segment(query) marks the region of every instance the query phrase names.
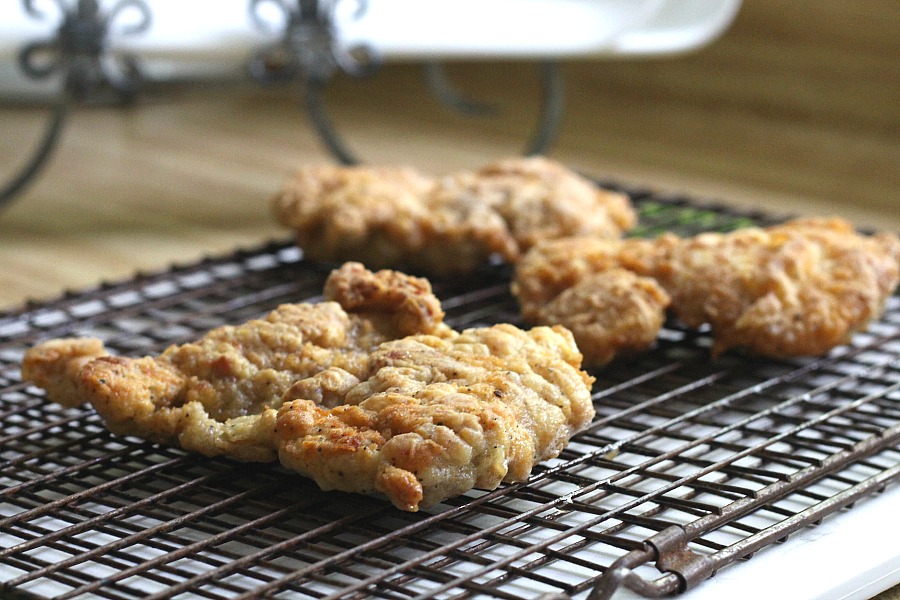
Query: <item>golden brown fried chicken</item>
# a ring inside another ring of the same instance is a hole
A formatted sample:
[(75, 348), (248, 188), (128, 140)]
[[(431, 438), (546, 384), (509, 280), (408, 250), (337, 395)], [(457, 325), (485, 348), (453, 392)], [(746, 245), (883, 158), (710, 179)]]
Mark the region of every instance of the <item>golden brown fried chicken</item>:
[(665, 320), (665, 311), (671, 299), (653, 279), (638, 276), (624, 269), (614, 268), (586, 277), (545, 304), (531, 306), (528, 319), (536, 323), (561, 325), (570, 330), (584, 357), (585, 365), (602, 366), (619, 356), (635, 354), (652, 347)]
[(359, 263), (349, 262), (331, 273), (324, 286), (324, 299), (336, 302), (348, 312), (357, 314), (365, 322), (372, 322), (391, 339), (421, 333), (447, 334), (448, 327), (443, 323), (444, 313), (427, 280), (409, 276), (400, 272), (385, 270), (373, 273)]
[(616, 240), (587, 237), (574, 237), (542, 242), (524, 256), (516, 266), (512, 290), (519, 300), (523, 316), (530, 321), (538, 321), (537, 311), (566, 290), (576, 285), (586, 278), (599, 273), (617, 269), (630, 271), (638, 275), (647, 276), (651, 273), (656, 260), (662, 249), (657, 241), (635, 238)]
[(587, 235), (602, 238), (616, 239), (636, 224), (637, 216), (626, 195), (601, 189), (561, 164), (543, 157), (509, 158), (488, 164), (474, 172), (462, 172), (442, 179), (429, 200), (429, 206), (438, 206), (463, 200), (486, 206), (501, 216), (519, 252), (525, 252), (541, 240)]
[[(619, 268), (656, 281), (671, 298), (670, 311), (691, 328), (708, 322), (713, 328), (714, 355), (738, 346), (768, 356), (819, 355), (846, 341), (881, 313), (885, 301), (900, 281), (900, 242), (894, 234), (860, 236), (846, 220), (834, 219), (799, 219), (769, 228), (748, 228), (725, 234), (708, 232), (685, 240), (668, 233), (654, 240), (608, 240), (578, 239), (541, 242), (518, 265), (513, 289), (519, 298), (525, 318), (538, 323), (561, 322), (573, 328), (580, 347), (591, 348), (585, 357), (608, 356), (595, 347), (607, 343), (604, 337), (582, 330), (563, 317), (579, 311), (565, 308), (564, 300), (553, 300), (586, 279)], [(654, 325), (646, 317), (646, 281), (637, 280), (644, 291), (635, 290), (633, 307), (638, 313), (631, 321)], [(630, 322), (618, 315), (600, 329)], [(548, 302), (559, 306), (551, 315)]]
[(406, 265), (442, 273), (471, 271), (494, 253), (513, 261), (519, 254), (500, 216), (481, 204), (462, 200), (429, 205), (426, 200), (436, 188), (436, 181), (408, 168), (314, 166), (300, 169), (283, 187), (271, 203), (278, 223), (294, 230), (298, 244), (309, 258), (329, 261), (358, 260), (374, 267)]
[(329, 276), (323, 303), (282, 305), (264, 318), (213, 330), (195, 342), (171, 347), (157, 357), (132, 358), (107, 356), (99, 340), (51, 340), (29, 350), (22, 365), (23, 377), (45, 388), (50, 398), (70, 406), (89, 401), (114, 432), (180, 446), (209, 456), (226, 455), (245, 461), (281, 461), (284, 465), (314, 479), (324, 489), (382, 493), (403, 510), (414, 510), (475, 487), (490, 487), (527, 477), (535, 463), (559, 453), (571, 435), (591, 421), (590, 377), (580, 370), (581, 357), (568, 330), (542, 327), (526, 332), (506, 324), (456, 333), (442, 322), (443, 313), (427, 281), (388, 271), (372, 273), (351, 262)]
[(410, 266), (439, 274), (470, 272), (494, 254), (512, 263), (538, 240), (580, 234), (617, 238), (634, 224), (637, 218), (625, 195), (601, 190), (584, 178), (552, 160), (540, 157), (499, 160), (474, 172), (463, 172), (439, 179), (429, 178), (409, 168), (387, 168), (320, 166), (300, 169), (271, 202), (277, 221), (296, 232), (298, 243), (310, 258), (321, 260), (360, 260), (371, 266)]
[(900, 242), (896, 235), (885, 233), (869, 237), (857, 234), (850, 223), (840, 219), (797, 219), (775, 227), (742, 229), (728, 234), (706, 233), (679, 242), (656, 263), (653, 275), (672, 297), (672, 309), (677, 317), (692, 328), (708, 322), (714, 331), (714, 354), (735, 347), (742, 347), (759, 354), (774, 356), (799, 355), (821, 355), (838, 345), (848, 342), (852, 333), (865, 329), (869, 322), (881, 314), (886, 300), (900, 281)]
[(286, 466), (314, 479), (324, 489), (385, 493), (400, 509), (415, 510), (474, 488), (493, 489), (503, 481), (523, 481), (537, 462), (558, 455), (573, 434), (585, 427), (594, 415), (589, 390), (591, 379), (578, 368), (581, 360), (570, 334), (564, 329), (536, 328), (526, 332), (509, 325), (467, 330), (448, 338), (421, 335), (388, 342), (374, 349), (367, 377), (346, 391), (344, 404), (329, 410), (306, 398), (285, 403), (277, 417), (280, 459)]
[(512, 291), (518, 297), (523, 317), (530, 322), (545, 325), (559, 324), (571, 330), (588, 366), (603, 366), (618, 356), (634, 354), (649, 349), (654, 343), (663, 324), (670, 297), (654, 279), (636, 274), (649, 271), (658, 250), (649, 240), (637, 239), (614, 240), (580, 237), (541, 242), (525, 255), (516, 268)]
[(97, 358), (108, 354), (101, 340), (92, 338), (67, 338), (47, 341), (28, 350), (24, 358), (22, 369), (23, 378), (44, 389), (49, 397), (54, 401), (65, 406), (73, 407), (85, 402), (85, 397), (79, 392), (78, 381), (81, 370), (88, 363)]
[(446, 336), (451, 330), (442, 322), (443, 313), (427, 281), (386, 271), (374, 274), (354, 263), (348, 263), (328, 277), (324, 302), (317, 304), (285, 304), (263, 318), (240, 325), (216, 328), (195, 342), (170, 347), (159, 357), (132, 358), (108, 356), (99, 340), (52, 340), (29, 350), (23, 363), (23, 376), (46, 388), (54, 400), (69, 405), (89, 401), (115, 433), (135, 435), (163, 443), (175, 444), (207, 455), (228, 454), (243, 460), (274, 460), (277, 452), (271, 440), (276, 410), (291, 389), (313, 389), (326, 398), (335, 395), (332, 382), (321, 372), (330, 368), (361, 377), (367, 368), (369, 352), (382, 342), (415, 332)]

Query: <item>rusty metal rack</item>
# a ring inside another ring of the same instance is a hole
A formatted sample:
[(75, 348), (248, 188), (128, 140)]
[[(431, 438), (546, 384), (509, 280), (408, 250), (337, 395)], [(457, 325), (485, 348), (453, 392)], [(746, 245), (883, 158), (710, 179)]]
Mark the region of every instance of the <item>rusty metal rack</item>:
[[(0, 315), (0, 596), (7, 598), (411, 598), (518, 598), (607, 597), (621, 584), (645, 595), (672, 594), (694, 587), (713, 573), (900, 480), (900, 297), (891, 297), (884, 317), (825, 358), (764, 361), (733, 352), (710, 362), (708, 333), (668, 323), (656, 350), (635, 360), (618, 362), (595, 374), (596, 421), (557, 458), (537, 467), (528, 482), (469, 494), (420, 513), (402, 513), (380, 499), (318, 490), (312, 483), (275, 465), (246, 464), (202, 457), (108, 433), (91, 409), (65, 409), (45, 402), (41, 391), (20, 381), (19, 365), (25, 347), (44, 338), (84, 334), (101, 337), (118, 353), (135, 355), (155, 352), (221, 324), (245, 321), (282, 303), (316, 299), (330, 267), (309, 263), (286, 241), (99, 287)], [(455, 328), (505, 321), (521, 324), (508, 287), (509, 269), (489, 267), (467, 281), (433, 281)], [(642, 216), (639, 235), (670, 229), (685, 234), (773, 221), (767, 216), (638, 192), (632, 194)]]

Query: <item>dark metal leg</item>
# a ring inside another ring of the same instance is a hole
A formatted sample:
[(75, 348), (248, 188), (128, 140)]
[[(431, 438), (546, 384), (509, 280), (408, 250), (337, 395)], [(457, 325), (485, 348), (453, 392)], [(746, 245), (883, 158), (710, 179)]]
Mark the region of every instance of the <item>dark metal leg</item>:
[[(25, 75), (33, 79), (42, 79), (57, 73), (62, 76), (63, 91), (55, 103), (43, 136), (35, 151), (23, 167), (0, 191), (0, 209), (9, 204), (37, 175), (48, 163), (69, 114), (76, 104), (90, 99), (104, 88), (111, 89), (119, 102), (127, 102), (133, 99), (141, 83), (137, 61), (131, 57), (125, 57), (119, 73), (110, 71), (103, 63), (102, 58), (106, 51), (106, 38), (111, 21), (126, 9), (136, 9), (141, 15), (141, 20), (121, 33), (136, 34), (147, 30), (151, 22), (150, 8), (143, 0), (118, 0), (106, 14), (100, 10), (97, 0), (80, 0), (70, 5), (57, 0), (57, 6), (63, 16), (55, 38), (28, 43), (20, 52), (18, 58), (19, 67)], [(34, 0), (23, 0), (23, 8), (32, 17), (40, 19), (46, 16), (35, 7)]]
[(38, 146), (23, 168), (0, 190), (0, 210), (8, 204), (31, 183), (38, 173), (48, 162), (52, 155), (71, 108), (69, 101), (63, 101), (56, 105), (48, 121), (42, 138)]
[(541, 62), (540, 69), (542, 95), (541, 108), (537, 127), (526, 147), (523, 154), (529, 156), (545, 153), (558, 135), (564, 111), (564, 91), (563, 76), (557, 63), (550, 61)]

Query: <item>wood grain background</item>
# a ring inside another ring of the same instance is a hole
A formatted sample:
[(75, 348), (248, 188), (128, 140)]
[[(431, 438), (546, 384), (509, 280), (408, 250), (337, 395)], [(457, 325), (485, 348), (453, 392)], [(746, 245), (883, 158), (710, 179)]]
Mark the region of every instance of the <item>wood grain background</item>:
[[(696, 53), (659, 60), (565, 61), (567, 108), (563, 129), (550, 155), (597, 177), (782, 213), (844, 215), (863, 226), (900, 230), (900, 35), (900, 3), (896, 0), (822, 0), (814, 1), (746, 0), (735, 23), (722, 38)], [(294, 89), (262, 89), (247, 84), (148, 90), (132, 108), (86, 107), (75, 112), (51, 165), (18, 201), (0, 214), (0, 308), (132, 274), (284, 236), (269, 216), (267, 199), (298, 164), (329, 160), (305, 119)], [(449, 75), (471, 96), (496, 101), (502, 110), (496, 119), (466, 119), (440, 106), (426, 93), (419, 64), (389, 64), (369, 80), (336, 79), (327, 94), (335, 122), (362, 159), (372, 163), (406, 163), (438, 173), (477, 165), (522, 148), (535, 118), (537, 82), (533, 63), (490, 63), (448, 64)], [(11, 174), (37, 139), (46, 113), (37, 107), (0, 106), (0, 177)]]

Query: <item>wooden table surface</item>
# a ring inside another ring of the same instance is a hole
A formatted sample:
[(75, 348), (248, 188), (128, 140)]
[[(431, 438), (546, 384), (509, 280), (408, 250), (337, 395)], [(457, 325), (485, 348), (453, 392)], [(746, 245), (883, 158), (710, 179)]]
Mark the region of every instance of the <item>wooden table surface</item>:
[[(900, 230), (897, 192), (900, 187), (897, 41), (885, 13), (899, 14), (896, 0), (848, 3), (837, 0), (817, 3), (817, 11), (802, 13), (798, 3), (747, 0), (733, 27), (720, 40), (694, 54), (655, 60), (565, 61), (567, 111), (561, 133), (549, 155), (597, 177), (782, 213), (843, 215), (861, 226)], [(49, 299), (64, 291), (225, 252), (286, 234), (273, 223), (267, 199), (298, 164), (330, 161), (306, 120), (294, 88), (266, 89), (236, 82), (199, 88), (191, 85), (148, 90), (133, 107), (83, 107), (74, 113), (50, 165), (16, 202), (0, 214), (0, 307), (18, 306), (27, 299)], [(358, 154), (368, 163), (405, 163), (436, 173), (471, 167), (521, 149), (533, 125), (537, 104), (537, 72), (531, 63), (468, 63), (447, 66), (453, 79), (473, 97), (496, 100), (502, 111), (496, 119), (463, 118), (438, 105), (426, 92), (419, 65), (388, 65), (368, 81), (336, 79), (327, 94), (334, 121)], [(37, 139), (47, 112), (35, 107), (0, 105), (0, 178), (14, 172)]]
[[(563, 129), (549, 155), (594, 176), (743, 207), (756, 207), (780, 214), (843, 215), (863, 227), (900, 231), (900, 46), (896, 34), (900, 5), (896, 0), (822, 0), (816, 3), (746, 0), (736, 22), (720, 40), (694, 54), (657, 60), (569, 61), (562, 64), (567, 83), (567, 109)], [(270, 216), (267, 200), (298, 164), (330, 161), (305, 119), (294, 89), (261, 89), (243, 82), (201, 87), (189, 85), (148, 90), (133, 107), (85, 107), (75, 112), (48, 169), (19, 199), (0, 214), (0, 308), (18, 307), (28, 299), (51, 299), (62, 292), (231, 251), (285, 235)], [(336, 124), (366, 163), (406, 163), (437, 174), (475, 166), (521, 149), (535, 120), (537, 86), (533, 63), (470, 63), (449, 65), (449, 73), (470, 96), (498, 101), (502, 113), (495, 119), (466, 119), (439, 106), (426, 92), (419, 65), (386, 65), (374, 78), (363, 81), (336, 79), (327, 100)], [(0, 105), (0, 180), (15, 172), (37, 140), (47, 113), (39, 107)], [(881, 597), (900, 598), (896, 588)]]

